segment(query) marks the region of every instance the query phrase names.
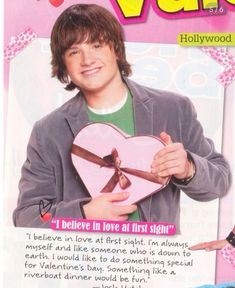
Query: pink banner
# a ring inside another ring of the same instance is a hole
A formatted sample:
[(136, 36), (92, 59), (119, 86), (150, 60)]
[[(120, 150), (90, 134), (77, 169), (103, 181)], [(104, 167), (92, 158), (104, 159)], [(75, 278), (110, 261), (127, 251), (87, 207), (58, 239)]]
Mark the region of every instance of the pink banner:
[(93, 220), (69, 218), (53, 218), (51, 221), (51, 227), (53, 230), (76, 231), (84, 232), (113, 233), (129, 234), (154, 235), (174, 235), (176, 232), (175, 225), (170, 223), (162, 222), (143, 222), (119, 221)]

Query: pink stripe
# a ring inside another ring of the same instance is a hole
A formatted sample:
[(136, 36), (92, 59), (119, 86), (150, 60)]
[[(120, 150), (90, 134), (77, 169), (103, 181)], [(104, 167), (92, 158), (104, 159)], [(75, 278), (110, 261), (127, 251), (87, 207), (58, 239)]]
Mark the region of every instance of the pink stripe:
[(224, 66), (225, 70), (219, 75), (218, 75), (217, 79), (225, 88), (232, 83), (235, 79), (235, 59), (230, 53), (226, 51), (226, 48), (206, 47), (201, 47), (202, 51), (212, 58), (220, 64)]
[(231, 246), (233, 245), (227, 244), (221, 251), (221, 253), (226, 261), (233, 266), (234, 269), (235, 267), (235, 247)]
[(74, 218), (53, 218), (51, 221), (51, 229), (55, 230), (70, 231), (90, 232), (94, 232), (115, 233), (127, 234), (154, 235), (174, 235), (176, 232), (175, 225), (170, 223), (162, 222), (143, 222), (121, 221), (94, 220), (80, 219)]
[(4, 58), (5, 60), (9, 61), (22, 51), (31, 41), (37, 37), (37, 35), (33, 32), (31, 28), (26, 28), (25, 30), (18, 35), (14, 37), (11, 38), (11, 40), (8, 45), (4, 48)]

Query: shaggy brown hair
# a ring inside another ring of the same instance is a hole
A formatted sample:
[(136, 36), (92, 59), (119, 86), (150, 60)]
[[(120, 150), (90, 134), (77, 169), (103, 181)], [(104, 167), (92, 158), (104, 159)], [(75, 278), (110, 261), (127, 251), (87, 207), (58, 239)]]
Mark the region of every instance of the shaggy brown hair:
[(65, 10), (58, 18), (55, 23), (51, 33), (52, 71), (52, 77), (57, 77), (62, 83), (67, 84), (65, 90), (72, 90), (78, 87), (74, 83), (69, 81), (65, 65), (63, 60), (64, 54), (68, 48), (70, 48), (74, 43), (79, 44), (84, 42), (89, 43), (100, 41), (110, 45), (114, 50), (117, 57), (117, 62), (121, 75), (128, 76), (131, 74), (131, 69), (130, 65), (127, 61), (125, 51), (123, 31), (121, 26), (117, 20), (109, 11), (102, 7), (94, 4), (76, 4), (78, 5), (73, 5)]

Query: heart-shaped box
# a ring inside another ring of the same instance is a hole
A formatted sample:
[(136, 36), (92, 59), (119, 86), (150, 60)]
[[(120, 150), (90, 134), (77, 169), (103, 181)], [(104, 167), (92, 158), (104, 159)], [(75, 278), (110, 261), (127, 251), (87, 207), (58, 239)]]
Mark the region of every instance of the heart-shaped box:
[[(124, 133), (113, 125), (105, 123), (92, 123), (83, 127), (79, 132), (75, 138), (72, 149), (72, 161), (76, 169), (92, 198), (96, 197), (104, 193), (115, 193), (124, 191), (128, 191), (130, 195), (128, 199), (118, 203), (121, 205), (126, 205), (136, 203), (150, 195), (159, 191), (168, 184), (169, 178), (163, 180), (161, 184), (150, 172), (152, 163), (154, 156), (159, 150), (163, 148), (165, 144), (158, 138), (153, 136), (130, 136)], [(105, 165), (110, 160), (110, 156), (118, 154), (118, 167), (114, 165)], [(129, 183), (123, 187), (119, 184), (118, 179), (114, 179), (120, 176), (126, 178)], [(104, 191), (104, 187), (110, 187), (109, 183), (111, 179), (117, 182), (113, 184), (112, 191)], [(142, 174), (147, 174), (148, 180), (142, 177)], [(116, 177), (113, 176), (116, 171)]]

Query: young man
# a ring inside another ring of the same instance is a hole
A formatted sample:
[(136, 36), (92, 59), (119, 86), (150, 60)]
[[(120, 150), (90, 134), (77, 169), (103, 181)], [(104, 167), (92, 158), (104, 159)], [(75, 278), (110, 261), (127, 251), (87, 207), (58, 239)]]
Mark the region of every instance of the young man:
[[(29, 142), (27, 153), (27, 159), (22, 169), (22, 177), (20, 181), (20, 193), (17, 207), (14, 213), (14, 222), (16, 226), (40, 227), (49, 227), (49, 223), (41, 220), (38, 207), (41, 200), (52, 202), (50, 211), (53, 217), (71, 217), (78, 218), (124, 220), (131, 219), (146, 221), (166, 221), (174, 223), (179, 231), (179, 218), (180, 188), (190, 197), (199, 201), (209, 201), (225, 194), (229, 185), (229, 168), (222, 155), (217, 153), (212, 142), (204, 137), (201, 125), (197, 120), (195, 111), (188, 99), (168, 92), (158, 91), (138, 85), (127, 78), (131, 72), (130, 66), (126, 60), (122, 28), (113, 15), (102, 7), (95, 5), (78, 4), (70, 7), (61, 14), (54, 25), (51, 36), (52, 66), (52, 75), (65, 84), (67, 90), (79, 89), (79, 93), (61, 107), (35, 124)], [(168, 145), (154, 156), (153, 163), (150, 163), (152, 173), (164, 181), (165, 177), (172, 176), (170, 183), (161, 191), (135, 205), (121, 206), (118, 202), (124, 200), (128, 197), (128, 192), (121, 192), (116, 194), (110, 193), (91, 199), (72, 164), (70, 152), (74, 138), (80, 129), (86, 124), (93, 121), (111, 122), (130, 135), (151, 135), (160, 136)]]

